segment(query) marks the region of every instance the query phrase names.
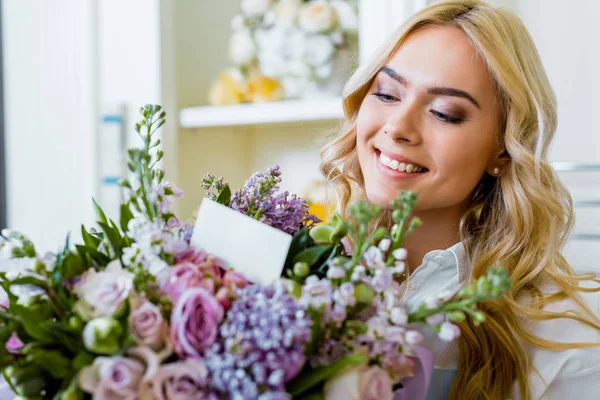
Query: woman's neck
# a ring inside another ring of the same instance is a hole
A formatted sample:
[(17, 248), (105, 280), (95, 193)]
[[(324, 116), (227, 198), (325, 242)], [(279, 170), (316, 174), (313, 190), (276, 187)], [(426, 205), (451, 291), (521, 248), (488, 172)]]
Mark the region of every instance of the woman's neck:
[(407, 265), (409, 273), (412, 273), (416, 268), (420, 266), (425, 255), (432, 250), (441, 250), (446, 249), (454, 245), (460, 240), (459, 229), (462, 210), (454, 207), (451, 209), (439, 209), (414, 212), (413, 215), (419, 217), (424, 224), (407, 236), (403, 243), (403, 247), (407, 249)]

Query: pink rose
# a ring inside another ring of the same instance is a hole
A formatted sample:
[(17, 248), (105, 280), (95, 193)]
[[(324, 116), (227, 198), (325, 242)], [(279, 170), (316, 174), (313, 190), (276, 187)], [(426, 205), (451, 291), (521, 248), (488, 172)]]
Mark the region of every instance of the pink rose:
[(208, 369), (202, 361), (193, 359), (188, 359), (164, 365), (159, 370), (153, 382), (153, 392), (157, 400), (168, 400), (207, 399), (211, 392), (207, 389), (208, 383)]
[(75, 306), (80, 315), (87, 320), (99, 317), (110, 317), (121, 310), (128, 298), (133, 288), (133, 274), (124, 269), (119, 260), (114, 260), (108, 264), (104, 270), (99, 272), (93, 269), (87, 270), (80, 281), (75, 284), (75, 292), (80, 299)]
[(176, 354), (183, 358), (191, 357), (198, 358), (203, 350), (213, 344), (216, 339), (218, 331), (218, 326), (224, 315), (224, 311), (213, 295), (203, 288), (192, 288), (184, 292), (178, 300), (172, 312), (171, 317), (170, 338)]
[(146, 301), (129, 315), (129, 323), (130, 331), (134, 338), (137, 344), (141, 344), (146, 345), (156, 350), (162, 347), (168, 329), (167, 325), (159, 308), (150, 302)]
[(344, 369), (327, 380), (324, 387), (325, 400), (336, 400), (340, 399), (351, 400), (392, 400), (393, 396), (392, 388), (393, 384), (388, 373), (379, 367), (361, 364), (349, 367)]
[(145, 367), (141, 361), (120, 356), (112, 357), (97, 357), (92, 365), (83, 369), (80, 374), (80, 387), (86, 392), (92, 394), (94, 399), (134, 400), (137, 396), (138, 391), (144, 375)]
[(224, 286), (230, 289), (234, 289), (234, 287), (240, 288), (240, 289), (244, 288), (249, 285), (249, 282), (243, 274), (232, 270), (226, 272), (223, 278), (223, 286)]
[(150, 387), (162, 361), (170, 355), (167, 350), (158, 355), (146, 346), (138, 346), (128, 351), (128, 357), (121, 356), (105, 357), (97, 357), (92, 365), (82, 369), (79, 374), (79, 386), (86, 392), (92, 394), (94, 400), (125, 400), (144, 399), (151, 398)]
[(181, 295), (189, 288), (203, 287), (212, 294), (214, 291), (214, 281), (209, 278), (205, 278), (198, 266), (190, 262), (183, 262), (185, 263), (178, 264), (166, 270), (159, 278), (159, 287), (161, 292), (171, 298), (172, 303), (176, 303)]

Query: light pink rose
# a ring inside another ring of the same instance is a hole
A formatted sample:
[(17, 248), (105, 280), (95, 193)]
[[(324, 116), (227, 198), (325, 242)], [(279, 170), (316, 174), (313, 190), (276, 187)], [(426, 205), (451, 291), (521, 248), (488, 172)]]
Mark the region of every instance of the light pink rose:
[(242, 273), (231, 270), (226, 272), (223, 278), (223, 286), (233, 290), (235, 286), (236, 287), (242, 289), (249, 285), (249, 281), (246, 278)]
[(122, 356), (104, 357), (97, 357), (92, 365), (81, 370), (79, 376), (79, 386), (86, 392), (92, 394), (92, 400), (129, 400), (150, 398), (150, 386), (158, 371), (160, 363), (171, 354), (165, 351), (159, 355), (146, 346), (139, 346), (130, 350), (127, 357)]
[(122, 308), (130, 293), (133, 287), (133, 274), (123, 269), (119, 260), (114, 260), (102, 271), (98, 272), (93, 269), (88, 270), (83, 276), (81, 280), (76, 283), (74, 289), (80, 300), (75, 306), (81, 316), (86, 319), (91, 319), (99, 317), (111, 317)]
[(166, 270), (159, 278), (159, 287), (161, 292), (165, 295), (170, 297), (173, 304), (177, 302), (180, 296), (189, 288), (203, 287), (212, 294), (214, 291), (214, 281), (209, 278), (205, 278), (204, 275), (197, 265), (190, 262), (183, 262), (185, 263), (178, 264)]
[(161, 348), (167, 335), (167, 325), (159, 308), (150, 302), (146, 301), (133, 311), (129, 317), (129, 323), (130, 331), (134, 338), (137, 344), (146, 345), (153, 349), (157, 350)]
[(136, 398), (145, 371), (145, 367), (143, 363), (137, 360), (120, 356), (112, 357), (97, 357), (92, 365), (83, 369), (80, 374), (80, 387), (86, 392), (92, 394), (94, 400), (99, 399), (132, 400)]
[(392, 400), (393, 396), (392, 388), (394, 387), (388, 372), (378, 367), (361, 364), (357, 366), (352, 366), (344, 369), (326, 381), (324, 389), (325, 400), (337, 400), (341, 399), (348, 400)]
[(205, 364), (200, 360), (190, 359), (185, 360), (163, 365), (159, 370), (153, 382), (153, 392), (157, 400), (168, 400), (207, 399), (210, 393), (208, 388), (208, 370)]
[(208, 254), (204, 251), (190, 246), (185, 250), (175, 255), (175, 263), (178, 264), (186, 262), (190, 262), (198, 266), (198, 269), (202, 272), (203, 276), (212, 278), (219, 283), (225, 272), (224, 264), (217, 258)]
[(224, 315), (224, 311), (213, 295), (203, 288), (191, 288), (184, 292), (178, 300), (172, 312), (171, 317), (170, 338), (174, 348), (175, 353), (182, 358), (192, 357), (193, 358), (199, 358), (202, 351), (214, 343), (216, 339), (218, 331), (218, 327)]

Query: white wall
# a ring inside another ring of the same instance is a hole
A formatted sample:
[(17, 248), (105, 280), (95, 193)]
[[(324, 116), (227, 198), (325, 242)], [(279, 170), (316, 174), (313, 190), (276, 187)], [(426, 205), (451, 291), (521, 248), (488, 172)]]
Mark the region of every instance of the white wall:
[(94, 157), (93, 140), (96, 127), (98, 98), (95, 56), (96, 43), (93, 33), (95, 25), (93, 0), (55, 0), (51, 2), (28, 0), (4, 0), (2, 5), (4, 66), (7, 192), (7, 213), (8, 225), (29, 235), (42, 250), (57, 250), (64, 242), (67, 231), (78, 232), (81, 222), (92, 222), (93, 212), (90, 199), (94, 193)]
[[(139, 144), (133, 126), (139, 118), (138, 108), (147, 103), (161, 103), (160, 76), (160, 51), (159, 0), (96, 0), (4, 0), (2, 4), (3, 27), (7, 184), (7, 214), (9, 226), (29, 235), (43, 249), (56, 249), (63, 243), (68, 231), (72, 231), (74, 240), (79, 239), (80, 223), (91, 224), (95, 221), (91, 198), (103, 199), (106, 189), (101, 182), (101, 174), (106, 162), (118, 163), (112, 167), (119, 168), (123, 160), (114, 157), (115, 149), (102, 147), (105, 130), (101, 125), (101, 116), (111, 105), (124, 104), (128, 107), (126, 141), (128, 146)], [(170, 118), (177, 118), (173, 109)]]

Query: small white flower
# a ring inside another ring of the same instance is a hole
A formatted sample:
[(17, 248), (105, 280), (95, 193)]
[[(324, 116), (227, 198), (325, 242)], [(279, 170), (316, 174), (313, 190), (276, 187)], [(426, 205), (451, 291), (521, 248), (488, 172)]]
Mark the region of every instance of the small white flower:
[(425, 299), (425, 304), (428, 309), (434, 309), (439, 307), (440, 306), (440, 302), (437, 297), (429, 297)]
[(327, 277), (331, 279), (341, 279), (345, 277), (346, 271), (342, 268), (333, 266), (328, 269), (327, 273)]
[(262, 16), (268, 9), (271, 6), (272, 0), (241, 0), (241, 8), (244, 14), (253, 17)]
[(445, 321), (445, 315), (441, 313), (437, 313), (426, 318), (426, 322), (428, 325), (435, 326), (439, 325)]
[(394, 272), (398, 274), (401, 274), (405, 272), (406, 266), (405, 262), (401, 261), (396, 261), (394, 265)]
[(334, 53), (335, 48), (330, 38), (325, 35), (312, 35), (307, 38), (304, 57), (307, 63), (313, 66), (320, 66), (330, 61)]
[(240, 15), (236, 15), (236, 16), (232, 18), (231, 23), (231, 27), (232, 31), (235, 31), (244, 27), (245, 26), (244, 22), (244, 18)]
[(302, 4), (301, 0), (279, 0), (275, 7), (275, 12), (277, 23), (287, 26), (293, 25), (300, 9), (301, 4)]
[(445, 322), (441, 325), (441, 329), (438, 335), (440, 339), (444, 340), (449, 342), (454, 340), (460, 336), (460, 328), (457, 326), (449, 322)]
[(366, 271), (365, 267), (361, 265), (359, 265), (354, 268), (353, 272), (358, 274), (360, 275), (365, 273)]
[(390, 247), (392, 242), (391, 241), (389, 238), (385, 238), (381, 240), (378, 246), (381, 251), (386, 252), (388, 251)]
[(299, 25), (306, 33), (318, 33), (327, 31), (331, 29), (336, 25), (338, 16), (336, 11), (326, 0), (314, 0), (304, 4), (300, 10), (299, 15)]
[(418, 345), (423, 341), (423, 337), (422, 334), (416, 331), (407, 331), (405, 335), (405, 339), (408, 344), (411, 345)]
[(408, 316), (406, 312), (403, 308), (398, 307), (394, 307), (391, 311), (390, 316), (390, 318), (393, 324), (401, 326), (405, 326), (408, 322)]
[(342, 0), (331, 0), (330, 3), (332, 7), (336, 10), (341, 28), (345, 31), (358, 31), (358, 16), (352, 6), (348, 1)]
[(231, 37), (229, 45), (229, 57), (231, 61), (237, 65), (245, 65), (251, 63), (256, 55), (256, 46), (250, 34), (249, 30), (245, 29), (240, 29), (234, 33)]
[(407, 250), (403, 248), (399, 248), (399, 249), (394, 250), (392, 254), (395, 259), (398, 260), (405, 260), (407, 256)]

